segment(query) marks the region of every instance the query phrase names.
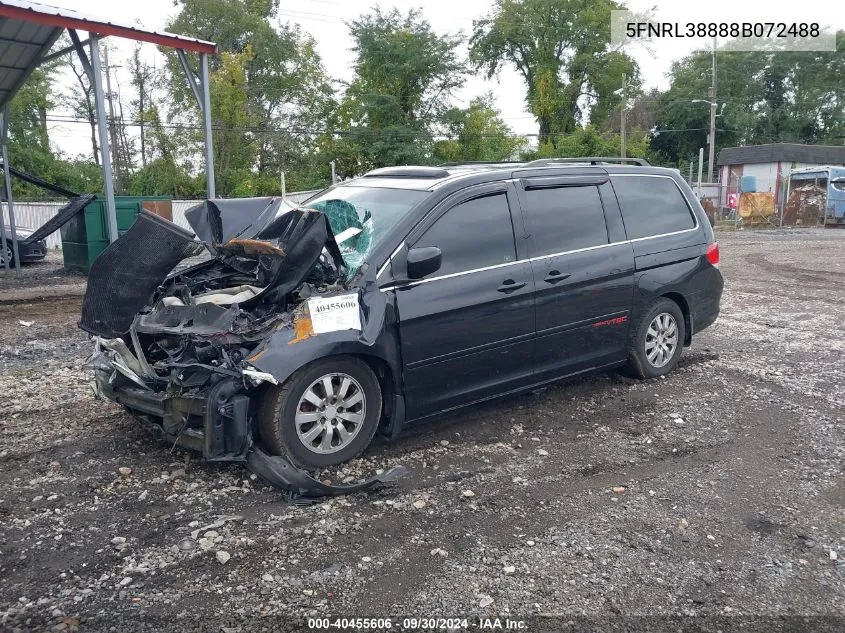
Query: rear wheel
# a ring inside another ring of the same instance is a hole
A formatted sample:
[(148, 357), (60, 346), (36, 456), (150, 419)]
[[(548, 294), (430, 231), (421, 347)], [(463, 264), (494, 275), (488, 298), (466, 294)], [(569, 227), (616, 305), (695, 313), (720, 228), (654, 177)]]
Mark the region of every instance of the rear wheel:
[(259, 434), (264, 445), (272, 454), (288, 456), (299, 465), (307, 467), (324, 467), (343, 463), (361, 454), (370, 443), (378, 425), (382, 407), (382, 396), (378, 380), (368, 365), (357, 358), (347, 356), (319, 360), (297, 371), (284, 384), (269, 389), (259, 410), (258, 421)]
[(628, 363), (625, 368), (627, 374), (643, 379), (659, 377), (667, 374), (677, 366), (685, 338), (685, 327), (683, 313), (677, 304), (669, 299), (660, 298), (642, 318), (631, 334)]

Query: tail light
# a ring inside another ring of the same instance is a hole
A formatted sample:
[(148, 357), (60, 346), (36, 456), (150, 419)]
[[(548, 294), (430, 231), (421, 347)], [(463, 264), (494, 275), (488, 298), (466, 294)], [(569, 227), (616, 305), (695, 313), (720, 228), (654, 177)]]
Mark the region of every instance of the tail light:
[(706, 253), (706, 258), (714, 267), (718, 267), (720, 256), (719, 251), (719, 247), (717, 242), (712, 242), (708, 247)]

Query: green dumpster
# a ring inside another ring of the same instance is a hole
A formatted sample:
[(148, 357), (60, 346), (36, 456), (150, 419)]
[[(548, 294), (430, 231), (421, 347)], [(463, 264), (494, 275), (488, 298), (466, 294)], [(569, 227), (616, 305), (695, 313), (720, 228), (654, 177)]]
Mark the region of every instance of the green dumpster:
[[(109, 245), (109, 236), (105, 200), (99, 197), (87, 206), (85, 210), (72, 218), (61, 230), (64, 265), (65, 269), (88, 273), (94, 260)], [(115, 200), (118, 234), (121, 235), (131, 227), (141, 209), (144, 208), (172, 221), (172, 202), (170, 197), (140, 196), (116, 196)]]

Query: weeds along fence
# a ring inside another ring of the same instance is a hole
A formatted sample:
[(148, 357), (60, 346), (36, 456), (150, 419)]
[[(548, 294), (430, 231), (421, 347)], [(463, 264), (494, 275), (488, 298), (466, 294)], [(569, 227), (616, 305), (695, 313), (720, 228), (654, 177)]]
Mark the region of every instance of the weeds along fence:
[[(57, 214), (59, 210), (66, 202), (62, 201), (48, 202), (31, 202), (14, 200), (15, 217), (17, 226), (32, 229), (38, 228)], [(185, 212), (192, 207), (202, 202), (202, 200), (173, 200), (172, 206), (173, 218), (174, 223), (190, 231), (190, 227), (185, 217)], [(59, 230), (45, 238), (49, 248), (61, 248), (61, 235)], [(287, 197), (296, 202), (301, 202), (318, 191), (290, 192)], [(4, 201), (2, 205), (4, 224), (9, 225), (8, 207)]]

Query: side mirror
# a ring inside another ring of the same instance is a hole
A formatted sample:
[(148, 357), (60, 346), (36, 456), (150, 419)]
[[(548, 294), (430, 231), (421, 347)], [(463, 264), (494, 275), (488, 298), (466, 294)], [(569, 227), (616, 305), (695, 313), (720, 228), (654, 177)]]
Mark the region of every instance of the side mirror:
[(407, 275), (409, 279), (420, 279), (440, 269), (442, 261), (442, 251), (437, 247), (421, 247), (419, 248), (413, 248), (409, 250), (406, 257)]

